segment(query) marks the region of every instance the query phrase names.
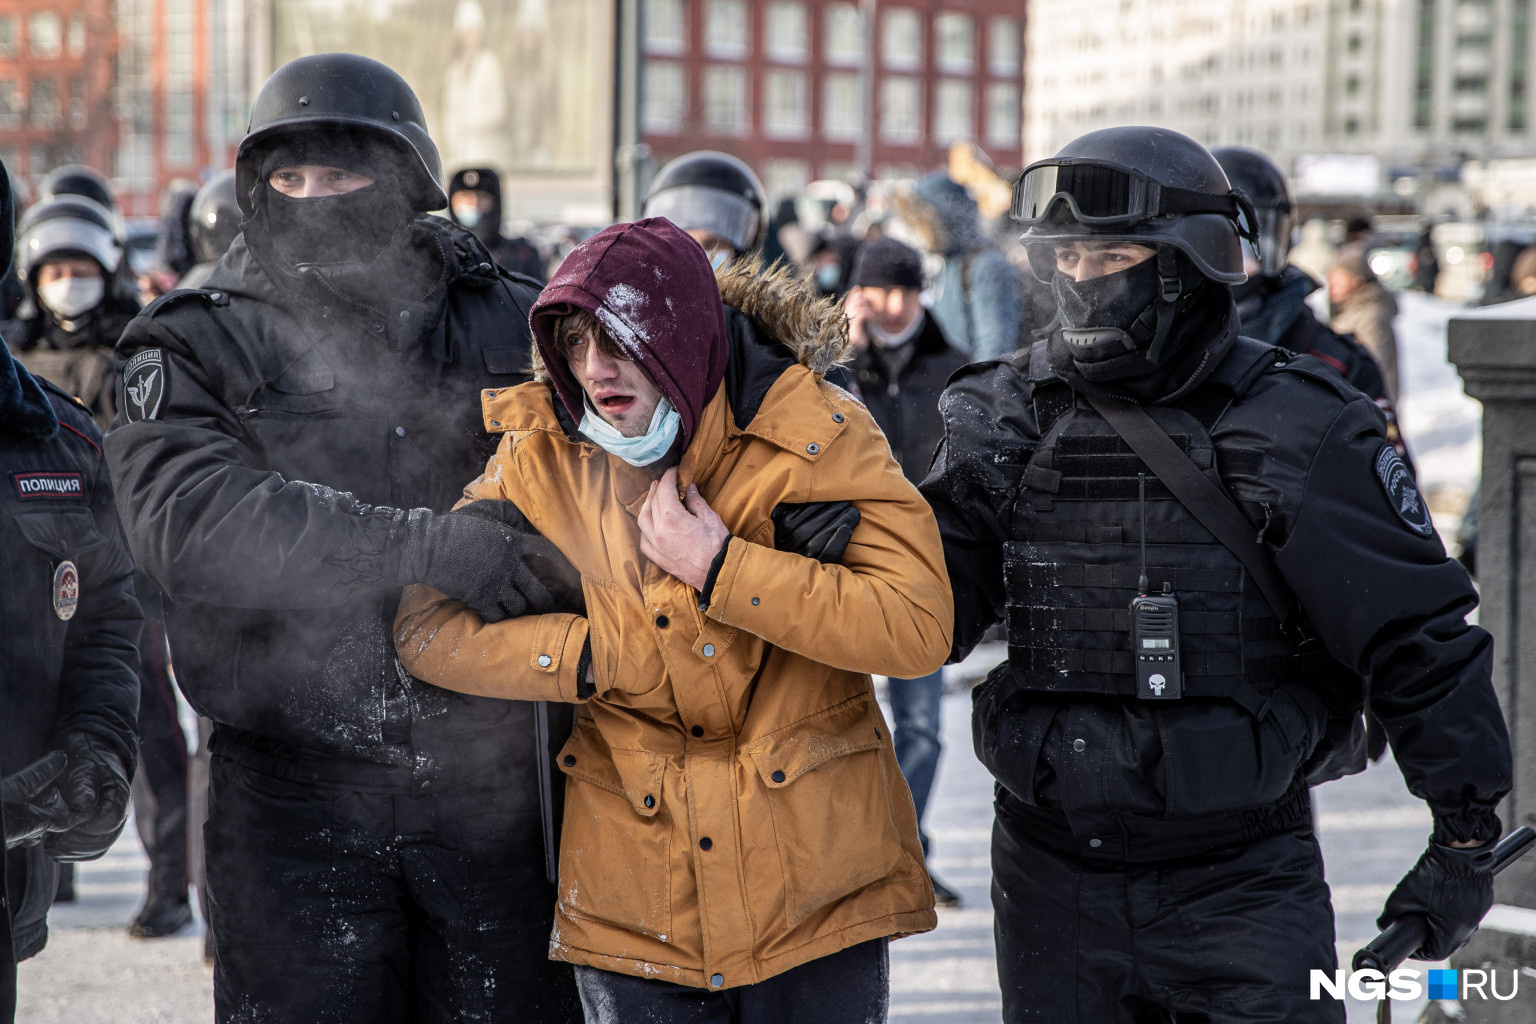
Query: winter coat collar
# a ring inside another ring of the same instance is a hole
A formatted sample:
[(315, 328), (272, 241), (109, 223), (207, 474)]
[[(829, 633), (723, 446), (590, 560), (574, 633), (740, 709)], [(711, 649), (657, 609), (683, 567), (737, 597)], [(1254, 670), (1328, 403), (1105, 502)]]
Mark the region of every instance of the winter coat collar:
[(42, 387), (20, 363), (16, 361), (5, 347), (0, 345), (0, 428), (9, 433), (18, 434), (38, 440), (48, 440), (59, 431), (58, 419)]

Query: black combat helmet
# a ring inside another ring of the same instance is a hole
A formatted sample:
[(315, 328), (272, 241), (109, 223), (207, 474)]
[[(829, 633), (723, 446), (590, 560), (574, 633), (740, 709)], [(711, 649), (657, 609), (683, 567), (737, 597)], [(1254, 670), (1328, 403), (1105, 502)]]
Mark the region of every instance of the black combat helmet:
[(766, 193), (759, 179), (746, 163), (729, 154), (713, 151), (696, 151), (676, 158), (662, 167), (649, 189), (643, 208), (643, 217), (664, 217), (685, 231), (698, 230), (710, 232), (725, 240), (739, 253), (761, 246), (766, 228)]
[(231, 169), (216, 174), (200, 187), (193, 200), (189, 214), (189, 228), (194, 259), (199, 263), (215, 262), (221, 258), (240, 232), (241, 213), (236, 192), (235, 171)]
[(18, 270), (23, 278), (30, 278), (38, 265), (48, 258), (79, 255), (93, 259), (108, 277), (116, 272), (122, 260), (123, 248), (115, 230), (110, 212), (94, 201), (79, 194), (62, 193), (41, 200), (26, 210), (18, 227), (17, 253), (20, 264)]
[[(1090, 132), (1066, 145), (1056, 156), (1029, 165), (1014, 187), (1012, 219), (1028, 227), (1021, 240), (1027, 245), (1085, 240), (1127, 241), (1150, 246), (1168, 246), (1182, 253), (1204, 277), (1231, 286), (1246, 280), (1241, 257), (1241, 239), (1254, 237), (1254, 212), (1246, 197), (1232, 187), (1216, 158), (1194, 139), (1163, 127), (1125, 126)], [(1030, 264), (1048, 273), (1055, 260), (1043, 253)]]
[(125, 224), (117, 198), (106, 177), (99, 172), (83, 164), (69, 164), (53, 169), (43, 177), (38, 190), (38, 199), (42, 200), (61, 195), (81, 196), (92, 201), (108, 212), (114, 234), (120, 240), (126, 236)]
[(261, 175), (258, 154), (269, 143), (291, 134), (309, 131), (360, 130), (384, 141), (401, 154), (401, 185), (415, 210), (422, 212), (440, 209), (448, 204), (440, 182), (442, 170), (439, 154), (427, 131), (423, 110), (414, 92), (399, 74), (378, 61), (356, 54), (328, 53), (297, 58), (279, 68), (263, 85), (252, 106), (248, 132), (238, 147), (236, 162), (237, 199), (243, 214), (251, 215), (251, 192)]
[(1290, 242), (1292, 204), (1285, 175), (1269, 157), (1259, 151), (1244, 147), (1226, 146), (1210, 151), (1222, 167), (1233, 187), (1247, 195), (1255, 208), (1260, 275), (1267, 278), (1278, 278), (1287, 266)]

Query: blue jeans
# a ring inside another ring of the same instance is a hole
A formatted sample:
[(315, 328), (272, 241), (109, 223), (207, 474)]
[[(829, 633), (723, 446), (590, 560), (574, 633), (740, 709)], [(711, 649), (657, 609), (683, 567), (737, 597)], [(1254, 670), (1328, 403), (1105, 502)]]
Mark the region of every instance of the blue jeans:
[[(911, 791), (920, 828), (935, 777), (941, 751), (941, 716), (943, 683), (941, 670), (919, 678), (889, 680), (889, 700), (892, 711), (893, 742), (898, 763)], [(919, 831), (925, 855), (929, 844), (927, 833)]]

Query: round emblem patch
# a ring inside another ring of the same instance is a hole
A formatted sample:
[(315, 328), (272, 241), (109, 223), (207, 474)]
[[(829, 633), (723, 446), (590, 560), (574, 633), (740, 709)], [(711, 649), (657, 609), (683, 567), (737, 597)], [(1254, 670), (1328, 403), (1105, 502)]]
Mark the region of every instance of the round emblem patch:
[(1389, 502), (1400, 519), (1415, 532), (1426, 538), (1434, 534), (1434, 527), (1426, 504), (1416, 485), (1414, 478), (1394, 447), (1388, 444), (1383, 446), (1375, 460), (1376, 474)]
[(76, 565), (71, 561), (65, 560), (58, 565), (53, 576), (52, 589), (52, 603), (57, 616), (62, 620), (69, 620), (76, 612), (79, 599), (79, 577)]

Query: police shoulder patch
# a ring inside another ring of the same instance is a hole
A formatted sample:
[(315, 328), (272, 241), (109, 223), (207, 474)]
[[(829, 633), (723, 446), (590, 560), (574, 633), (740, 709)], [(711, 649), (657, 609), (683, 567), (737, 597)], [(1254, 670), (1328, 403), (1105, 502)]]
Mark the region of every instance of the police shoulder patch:
[(1434, 528), (1427, 505), (1417, 487), (1413, 476), (1392, 444), (1384, 444), (1374, 461), (1376, 474), (1389, 502), (1398, 516), (1411, 529), (1425, 538), (1434, 534)]
[(138, 352), (127, 362), (122, 375), (122, 398), (121, 405), (127, 422), (157, 419), (167, 396), (167, 381), (165, 371), (163, 350), (159, 348), (150, 348)]

